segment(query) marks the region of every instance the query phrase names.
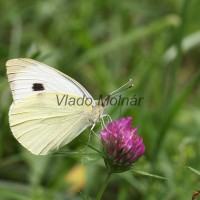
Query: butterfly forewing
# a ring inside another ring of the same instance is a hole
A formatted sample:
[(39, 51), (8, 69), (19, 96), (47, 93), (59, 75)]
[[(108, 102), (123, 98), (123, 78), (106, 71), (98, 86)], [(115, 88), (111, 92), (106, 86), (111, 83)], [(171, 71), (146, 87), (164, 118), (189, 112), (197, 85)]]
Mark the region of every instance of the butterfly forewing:
[(7, 74), (11, 88), (14, 100), (18, 101), (31, 95), (43, 92), (58, 92), (69, 93), (78, 96), (82, 97), (84, 96), (91, 99), (94, 106), (95, 104), (93, 99), (86, 89), (82, 86), (76, 81), (70, 77), (55, 69), (37, 61), (31, 59), (23, 58), (18, 59), (14, 59), (7, 61), (6, 65), (7, 67)]

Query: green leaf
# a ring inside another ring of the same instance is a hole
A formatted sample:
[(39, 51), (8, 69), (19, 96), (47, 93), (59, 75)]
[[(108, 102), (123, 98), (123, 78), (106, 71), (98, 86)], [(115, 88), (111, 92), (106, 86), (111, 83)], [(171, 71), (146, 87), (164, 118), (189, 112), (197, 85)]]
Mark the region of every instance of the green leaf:
[(148, 176), (159, 179), (163, 179), (167, 180), (167, 178), (156, 175), (148, 173), (148, 172), (141, 171), (131, 170), (133, 172), (143, 175)]
[(191, 167), (187, 166), (187, 168), (191, 170), (193, 172), (198, 175), (200, 175), (200, 171), (197, 170)]
[(126, 46), (133, 45), (133, 43), (137, 42), (142, 39), (153, 34), (159, 33), (162, 31), (171, 27), (175, 27), (179, 26), (180, 22), (179, 16), (175, 15), (169, 15), (167, 16), (149, 24), (150, 25), (146, 25), (139, 27), (135, 30), (128, 33), (115, 38), (102, 44), (95, 48), (94, 48), (87, 52), (82, 56), (77, 64), (77, 66), (81, 63), (86, 63), (91, 60), (98, 57), (103, 56), (108, 54), (114, 50), (122, 48)]

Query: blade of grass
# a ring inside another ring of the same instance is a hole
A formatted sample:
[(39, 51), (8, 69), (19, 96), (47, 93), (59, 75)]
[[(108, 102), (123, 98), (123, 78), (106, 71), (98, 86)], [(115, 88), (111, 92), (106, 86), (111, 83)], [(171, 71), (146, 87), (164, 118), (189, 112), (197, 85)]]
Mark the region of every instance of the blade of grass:
[(168, 95), (166, 96), (171, 98), (166, 98), (167, 100), (166, 109), (168, 109), (168, 106), (171, 106), (171, 104), (173, 101), (175, 89), (176, 82), (177, 76), (177, 71), (181, 65), (182, 57), (183, 54), (182, 49), (182, 42), (187, 23), (187, 12), (189, 8), (189, 5), (191, 1), (185, 0), (184, 0), (181, 11), (181, 22), (177, 30), (176, 39), (176, 43), (177, 55), (173, 65), (172, 66), (171, 74), (170, 75), (169, 86), (167, 94)]
[(167, 91), (165, 100), (164, 105), (165, 105), (164, 112), (166, 113), (166, 117), (163, 118), (163, 123), (161, 126), (158, 137), (154, 146), (154, 150), (152, 155), (154, 162), (157, 158), (157, 156), (162, 143), (165, 138), (167, 131), (172, 123), (175, 116), (180, 109), (188, 95), (189, 95), (193, 88), (193, 87), (198, 80), (199, 78), (199, 74), (192, 82), (181, 94), (176, 101), (175, 99), (174, 101), (175, 88), (176, 84), (177, 72), (178, 68), (181, 66), (182, 56), (182, 47), (181, 45), (184, 34), (184, 31), (186, 27), (187, 21), (187, 12), (189, 8), (190, 1), (184, 0), (182, 7), (180, 16), (181, 18), (181, 22), (177, 30), (176, 39), (177, 56), (171, 71), (170, 75), (169, 86)]
[(189, 169), (196, 174), (200, 176), (200, 171), (197, 170), (191, 167), (187, 166), (188, 170)]
[(96, 48), (91, 49), (91, 50), (81, 57), (77, 64), (78, 66), (80, 62), (81, 64), (86, 63), (91, 60), (98, 57), (103, 56), (109, 53), (114, 50), (119, 49), (123, 47), (128, 45), (132, 45), (133, 43), (138, 41), (148, 36), (159, 32), (165, 29), (173, 26), (175, 27), (179, 25), (180, 21), (178, 16), (174, 15), (169, 15), (148, 25), (143, 25), (145, 26), (140, 27), (133, 31), (127, 34), (125, 34), (101, 45)]
[(195, 86), (199, 83), (200, 79), (200, 73), (198, 73), (194, 79), (191, 82), (182, 92), (180, 96), (174, 102), (171, 108), (167, 114), (165, 119), (160, 129), (158, 137), (155, 144), (154, 149), (152, 156), (152, 158), (154, 161), (155, 162), (157, 158), (159, 150), (162, 145), (166, 135), (167, 131), (172, 123), (174, 118), (184, 103), (187, 98), (190, 94)]
[[(200, 42), (200, 31), (198, 31), (189, 35), (183, 39), (181, 44), (182, 54), (186, 53), (191, 50), (199, 46)], [(177, 49), (175, 45), (174, 45), (168, 49), (165, 53), (162, 58), (162, 62), (165, 64), (169, 64), (171, 62), (175, 59), (176, 59), (178, 53)]]

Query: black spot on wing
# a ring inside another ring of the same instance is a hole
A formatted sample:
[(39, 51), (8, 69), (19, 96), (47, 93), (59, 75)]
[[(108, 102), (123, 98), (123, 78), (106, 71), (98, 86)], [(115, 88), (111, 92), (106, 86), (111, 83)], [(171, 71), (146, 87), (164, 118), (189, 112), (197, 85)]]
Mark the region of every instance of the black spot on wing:
[(45, 90), (44, 86), (42, 85), (44, 84), (38, 83), (33, 83), (32, 90), (35, 91), (41, 91)]

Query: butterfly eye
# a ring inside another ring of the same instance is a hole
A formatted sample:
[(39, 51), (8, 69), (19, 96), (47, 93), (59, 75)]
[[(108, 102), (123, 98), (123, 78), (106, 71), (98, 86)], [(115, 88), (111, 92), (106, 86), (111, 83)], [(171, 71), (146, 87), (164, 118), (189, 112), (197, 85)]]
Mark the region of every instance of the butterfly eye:
[(34, 83), (32, 87), (32, 90), (35, 91), (43, 91), (45, 89), (43, 85), (44, 84), (38, 83)]

